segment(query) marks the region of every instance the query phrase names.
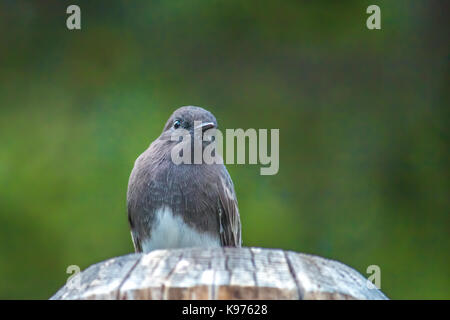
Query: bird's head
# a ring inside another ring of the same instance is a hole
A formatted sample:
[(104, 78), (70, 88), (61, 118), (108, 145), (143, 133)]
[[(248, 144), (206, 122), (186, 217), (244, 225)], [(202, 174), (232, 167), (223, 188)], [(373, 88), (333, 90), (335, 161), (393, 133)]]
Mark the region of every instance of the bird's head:
[[(189, 133), (191, 136), (191, 140), (196, 139), (203, 140), (203, 133), (211, 129), (217, 129), (217, 121), (212, 113), (200, 107), (192, 106), (184, 106), (175, 110), (166, 123), (161, 136), (164, 140), (170, 140), (173, 135), (180, 132)], [(215, 133), (211, 130), (210, 133)], [(204, 144), (209, 141), (204, 141)]]
[(210, 146), (206, 155), (212, 157), (207, 159), (217, 159), (221, 156), (215, 150), (216, 145), (217, 121), (212, 113), (202, 108), (193, 106), (186, 106), (175, 110), (168, 120), (160, 136), (157, 141), (158, 148), (160, 148), (166, 156), (170, 156), (173, 162), (177, 162), (173, 157), (173, 153), (182, 156), (184, 160), (189, 157), (186, 150), (190, 150), (190, 163), (195, 163), (202, 162), (202, 156), (207, 147)]

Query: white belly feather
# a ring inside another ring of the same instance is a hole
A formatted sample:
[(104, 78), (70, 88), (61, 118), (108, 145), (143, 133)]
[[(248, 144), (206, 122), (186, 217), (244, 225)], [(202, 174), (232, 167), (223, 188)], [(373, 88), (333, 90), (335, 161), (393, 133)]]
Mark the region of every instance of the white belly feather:
[(219, 233), (216, 238), (207, 233), (201, 233), (186, 224), (180, 216), (174, 216), (172, 210), (168, 207), (162, 207), (155, 212), (155, 219), (152, 225), (151, 238), (142, 242), (142, 248), (144, 252), (149, 252), (153, 250), (160, 249), (195, 247), (220, 247)]

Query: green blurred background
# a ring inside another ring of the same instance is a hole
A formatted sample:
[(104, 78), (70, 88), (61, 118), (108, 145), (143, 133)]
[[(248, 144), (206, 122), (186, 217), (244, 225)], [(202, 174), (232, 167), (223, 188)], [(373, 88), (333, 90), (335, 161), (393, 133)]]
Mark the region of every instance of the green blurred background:
[[(228, 165), (240, 204), (244, 245), (280, 248), (320, 255), (344, 262), (366, 275), (367, 266), (374, 264), (381, 267), (381, 289), (391, 298), (450, 298), (449, 139), (449, 72), (448, 1), (233, 1), (4, 1), (0, 1), (0, 298), (49, 298), (67, 281), (66, 266), (76, 264), (83, 269), (98, 261), (133, 252), (126, 216), (126, 191), (129, 174), (137, 156), (157, 137), (171, 112), (182, 104), (203, 106), (215, 114), (222, 128), (280, 128), (280, 170), (276, 176), (259, 176), (260, 165)], [(66, 30), (66, 6), (76, 3), (81, 7), (82, 31)], [(381, 6), (382, 30), (366, 29), (366, 7), (372, 3)]]

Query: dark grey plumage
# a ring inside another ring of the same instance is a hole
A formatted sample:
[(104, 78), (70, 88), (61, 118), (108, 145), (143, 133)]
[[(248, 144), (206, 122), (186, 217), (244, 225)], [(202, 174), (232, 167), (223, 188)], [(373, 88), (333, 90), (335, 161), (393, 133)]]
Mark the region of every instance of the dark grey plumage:
[[(158, 248), (170, 247), (169, 244), (161, 243), (167, 235), (160, 232), (168, 232), (163, 227), (165, 217), (168, 213), (161, 208), (168, 208), (177, 221), (183, 221), (189, 228), (181, 228), (174, 230), (172, 225), (169, 233), (175, 232), (174, 237), (178, 236), (177, 232), (184, 232), (180, 237), (183, 243), (173, 242), (171, 246), (182, 247), (187, 246), (191, 243), (201, 243), (208, 247), (207, 242), (202, 242), (202, 238), (195, 239), (197, 233), (220, 241), (220, 246), (241, 246), (241, 226), (238, 206), (233, 184), (228, 172), (223, 164), (173, 164), (171, 157), (171, 149), (179, 142), (171, 141), (175, 120), (183, 128), (190, 131), (193, 142), (194, 121), (200, 121), (213, 124), (217, 128), (217, 122), (214, 116), (208, 111), (202, 108), (189, 106), (177, 109), (168, 120), (161, 135), (137, 158), (129, 180), (127, 197), (128, 219), (136, 252), (146, 251)], [(149, 250), (143, 244), (151, 242), (154, 234), (161, 238), (157, 245), (153, 244)], [(190, 227), (194, 232), (187, 233)], [(208, 143), (203, 142), (203, 147)]]

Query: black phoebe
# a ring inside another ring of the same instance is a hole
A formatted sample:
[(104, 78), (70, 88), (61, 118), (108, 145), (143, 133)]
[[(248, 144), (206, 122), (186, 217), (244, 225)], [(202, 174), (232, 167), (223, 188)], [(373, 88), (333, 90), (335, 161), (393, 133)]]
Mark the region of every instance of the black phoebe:
[(188, 106), (177, 109), (168, 120), (161, 135), (137, 158), (129, 179), (127, 198), (128, 218), (133, 242), (136, 252), (147, 252), (157, 249), (193, 247), (215, 247), (226, 246), (241, 247), (241, 225), (237, 201), (232, 180), (224, 164), (200, 164), (174, 163), (171, 154), (172, 148), (180, 142), (171, 140), (172, 134), (178, 129), (183, 129), (190, 133), (192, 145), (195, 139), (200, 139), (203, 148), (210, 143), (202, 140), (202, 134), (194, 134), (194, 120), (198, 131), (197, 121), (201, 121), (200, 132), (213, 128), (217, 128), (217, 121), (211, 112), (199, 107)]

